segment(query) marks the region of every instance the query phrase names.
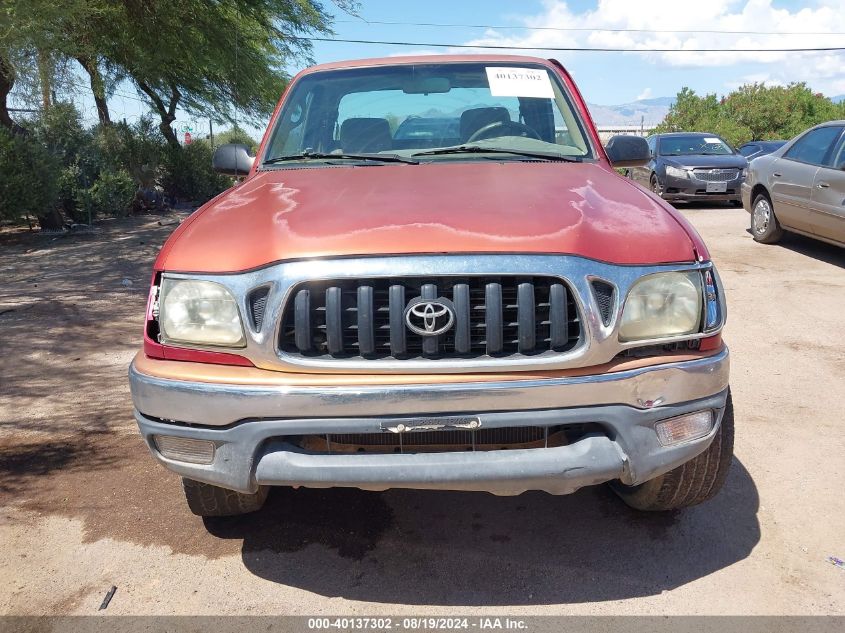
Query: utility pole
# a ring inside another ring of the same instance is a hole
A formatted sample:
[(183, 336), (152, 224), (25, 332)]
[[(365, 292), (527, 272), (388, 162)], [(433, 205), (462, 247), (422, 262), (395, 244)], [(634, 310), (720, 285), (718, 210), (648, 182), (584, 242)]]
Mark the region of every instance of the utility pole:
[(213, 127), (213, 123), (211, 119), (209, 119), (209, 133), (210, 143), (212, 150), (214, 147), (214, 140)]

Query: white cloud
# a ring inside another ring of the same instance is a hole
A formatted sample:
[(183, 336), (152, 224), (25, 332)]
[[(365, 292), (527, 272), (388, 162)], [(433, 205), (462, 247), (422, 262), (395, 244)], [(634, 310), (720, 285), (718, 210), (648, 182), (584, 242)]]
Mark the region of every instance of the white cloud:
[(418, 50), (404, 50), (396, 52), (390, 53), (388, 57), (416, 56), (421, 56), (443, 54), (443, 51), (440, 51), (428, 49), (420, 49)]
[(652, 97), (652, 90), (650, 87), (646, 87), (635, 99), (635, 101), (643, 100)]
[[(599, 0), (595, 10), (577, 13), (564, 0), (545, 0), (541, 13), (519, 20), (527, 27), (582, 29), (578, 31), (538, 30), (534, 31), (500, 32), (488, 30), (483, 36), (467, 42), (474, 45), (499, 44), (523, 47), (553, 55), (549, 48), (573, 47), (640, 48), (644, 53), (633, 53), (656, 65), (680, 67), (707, 67), (757, 64), (772, 84), (803, 80), (830, 94), (845, 90), (845, 53), (766, 52), (765, 48), (802, 48), (843, 46), (843, 36), (837, 33), (845, 32), (845, 11), (840, 0), (818, 0), (810, 6), (793, 11), (773, 6), (773, 0), (714, 0), (693, 3), (674, 0)], [(745, 52), (653, 52), (654, 49), (698, 49), (702, 48), (751, 49)], [(721, 34), (707, 31), (742, 31), (803, 33), (789, 36), (743, 33)], [(597, 30), (602, 28), (640, 30), (636, 32)]]

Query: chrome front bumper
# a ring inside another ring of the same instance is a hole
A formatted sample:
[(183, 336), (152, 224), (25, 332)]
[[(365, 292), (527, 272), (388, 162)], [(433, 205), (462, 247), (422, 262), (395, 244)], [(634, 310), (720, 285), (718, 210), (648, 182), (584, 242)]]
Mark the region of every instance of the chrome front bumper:
[[(707, 358), (598, 375), (512, 381), (360, 387), (264, 386), (188, 382), (155, 378), (130, 367), (130, 380), (138, 425), (154, 456), (167, 467), (185, 477), (245, 492), (255, 491), (259, 485), (348, 486), (377, 490), (397, 487), (488, 491), (500, 494), (518, 494), (529, 489), (564, 495), (581, 487), (617, 479), (633, 486), (674, 468), (706, 449), (718, 429), (727, 394), (730, 355), (726, 348)], [(308, 434), (378, 433), (410, 416), (444, 416), (467, 413), (478, 417), (482, 428), (598, 423), (607, 433), (586, 436), (570, 445), (552, 448), (481, 452), (347, 455), (307, 453), (287, 442), (285, 437)], [(705, 409), (714, 411), (716, 423), (708, 437), (671, 447), (661, 446), (653, 427), (660, 420)], [(157, 451), (153, 436), (157, 434), (211, 440), (217, 446), (214, 460), (210, 466), (167, 460)]]

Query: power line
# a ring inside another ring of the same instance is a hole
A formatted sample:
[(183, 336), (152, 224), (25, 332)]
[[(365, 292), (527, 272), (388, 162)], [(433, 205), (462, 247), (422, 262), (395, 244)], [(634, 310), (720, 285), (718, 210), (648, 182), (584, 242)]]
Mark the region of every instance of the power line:
[(666, 29), (602, 28), (570, 27), (540, 27), (509, 25), (462, 24), (454, 23), (409, 22), (380, 20), (369, 20), (364, 17), (359, 20), (334, 20), (339, 23), (350, 23), (359, 24), (363, 22), (369, 25), (409, 26), (426, 27), (467, 28), (478, 28), (502, 30), (523, 30), (569, 32), (602, 32), (625, 33), (655, 33), (662, 34), (685, 33), (721, 34), (781, 35), (845, 35), (845, 32), (805, 32), (730, 30), (693, 29), (689, 30), (679, 29)]
[(685, 52), (694, 53), (717, 52), (834, 52), (845, 51), (845, 47), (808, 47), (786, 48), (642, 48), (578, 47), (579, 46), (563, 47), (537, 46), (533, 47), (506, 45), (487, 45), (432, 43), (396, 41), (309, 37), (292, 37), (291, 39), (326, 42), (398, 46), (475, 49), (510, 50), (538, 50), (580, 52), (623, 52), (640, 53), (663, 52)]

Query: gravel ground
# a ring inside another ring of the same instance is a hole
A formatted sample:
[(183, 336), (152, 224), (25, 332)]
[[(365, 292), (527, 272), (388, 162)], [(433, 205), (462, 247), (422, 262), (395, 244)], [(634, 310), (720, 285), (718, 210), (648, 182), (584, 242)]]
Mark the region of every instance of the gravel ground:
[(177, 477), (157, 466), (136, 434), (125, 370), (139, 342), (151, 261), (173, 227), (171, 218), (146, 217), (103, 223), (95, 234), (58, 237), (0, 233), (0, 552), (0, 614), (94, 614), (109, 586), (118, 586), (108, 614), (663, 614), (845, 614), (845, 571), (827, 562), (829, 555), (845, 560), (845, 435), (842, 431), (845, 397), (845, 251), (796, 236), (777, 246), (755, 245), (747, 231), (747, 213), (722, 207), (684, 209), (709, 244), (729, 294), (729, 322), (724, 336), (732, 348), (732, 382), (737, 423), (736, 456), (725, 490), (706, 505), (665, 516), (642, 516), (628, 509), (602, 486), (559, 498), (539, 493), (504, 499), (485, 494), (411, 491), (368, 493), (352, 490), (273, 490), (264, 511), (246, 518), (203, 521), (186, 511)]

